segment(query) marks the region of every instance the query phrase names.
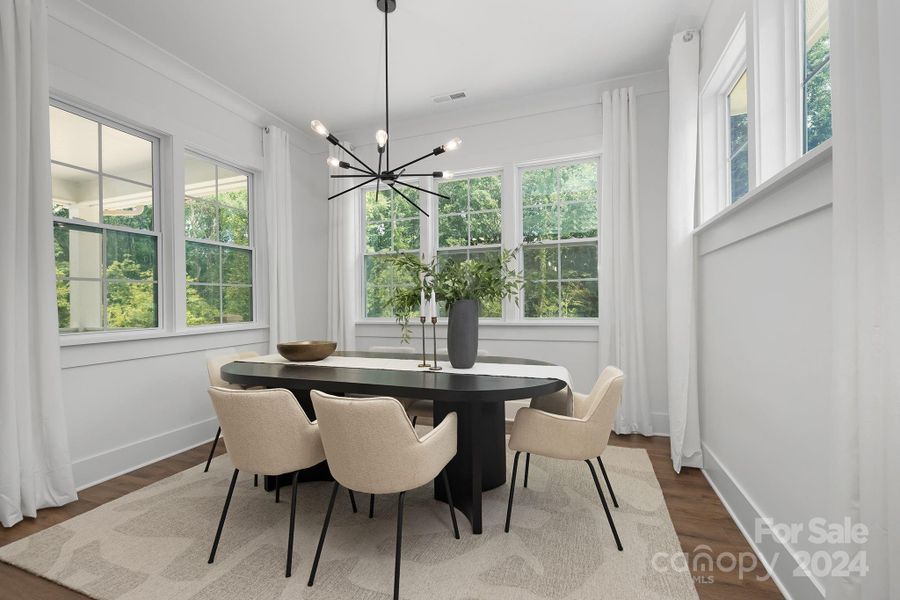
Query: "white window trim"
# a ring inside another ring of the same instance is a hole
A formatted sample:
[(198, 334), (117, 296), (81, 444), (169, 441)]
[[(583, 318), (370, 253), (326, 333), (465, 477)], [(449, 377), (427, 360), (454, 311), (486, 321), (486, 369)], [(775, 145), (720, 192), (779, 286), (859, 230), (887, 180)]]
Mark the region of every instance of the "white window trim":
[[(96, 338), (106, 341), (131, 338), (135, 335), (152, 336), (165, 332), (170, 326), (173, 316), (170, 303), (165, 300), (171, 292), (165, 280), (170, 258), (167, 249), (167, 238), (163, 225), (164, 218), (161, 169), (162, 161), (161, 153), (162, 139), (150, 131), (108, 116), (68, 100), (64, 100), (51, 95), (49, 105), (82, 117), (93, 122), (116, 129), (128, 134), (151, 142), (152, 156), (152, 176), (153, 230), (142, 230), (102, 223), (102, 177), (106, 175), (102, 171), (102, 164), (98, 165), (101, 182), (99, 223), (84, 222), (74, 219), (52, 216), (53, 223), (59, 223), (104, 231), (116, 231), (156, 237), (157, 270), (156, 277), (156, 306), (157, 326), (149, 328), (105, 329), (98, 331), (59, 331), (60, 346), (75, 345)], [(103, 297), (103, 309), (106, 310), (106, 279), (105, 274), (100, 278)], [(105, 265), (105, 242), (101, 249), (101, 266)], [(52, 210), (51, 199), (48, 198), (47, 210)]]
[(701, 89), (700, 96), (700, 176), (699, 197), (701, 222), (708, 220), (732, 204), (730, 195), (728, 109), (728, 96), (743, 72), (747, 72), (748, 100), (748, 193), (755, 189), (757, 182), (757, 164), (755, 96), (752, 90), (756, 87), (752, 64), (748, 61), (746, 16), (742, 15), (723, 52)]
[[(252, 317), (250, 321), (231, 323), (223, 323), (191, 326), (187, 324), (186, 292), (189, 285), (186, 276), (186, 268), (181, 269), (176, 275), (181, 281), (181, 292), (178, 301), (181, 308), (181, 314), (176, 329), (180, 332), (206, 332), (225, 331), (262, 326), (260, 305), (261, 297), (258, 274), (260, 267), (256, 241), (259, 237), (256, 226), (256, 207), (257, 173), (250, 169), (245, 168), (214, 156), (201, 150), (186, 146), (180, 161), (181, 167), (181, 211), (175, 227), (180, 227), (180, 248), (182, 259), (186, 261), (186, 243), (190, 242), (251, 251), (251, 299)], [(246, 175), (248, 179), (248, 232), (249, 244), (245, 246), (229, 243), (187, 237), (184, 231), (184, 158), (188, 155)], [(182, 262), (182, 267), (187, 266)], [(220, 282), (220, 286), (225, 286)]]

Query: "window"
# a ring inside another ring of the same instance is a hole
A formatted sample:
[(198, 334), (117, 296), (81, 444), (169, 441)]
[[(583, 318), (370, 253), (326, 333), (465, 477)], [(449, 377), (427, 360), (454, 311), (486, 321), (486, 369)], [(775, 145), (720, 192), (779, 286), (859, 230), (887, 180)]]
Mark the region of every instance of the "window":
[(184, 166), (185, 196), (184, 208), (187, 326), (248, 322), (253, 320), (253, 252), (251, 242), (250, 196), (251, 178), (248, 174), (196, 155), (186, 153)]
[(524, 315), (528, 318), (598, 317), (598, 159), (574, 163), (528, 168), (521, 172), (520, 196), (522, 201), (524, 294)]
[(158, 145), (154, 138), (131, 129), (53, 102), (50, 108), (51, 176), (59, 326), (61, 332), (84, 332), (159, 327), (158, 259), (159, 237), (155, 179)]
[[(501, 177), (498, 173), (440, 182), (436, 191), (450, 197), (438, 199), (437, 240), (437, 255), (439, 265), (455, 260), (478, 260), (499, 258), (501, 243)], [(481, 306), (481, 317), (502, 317), (502, 304), (498, 301)]]
[(747, 73), (745, 69), (727, 95), (727, 119), (729, 196), (731, 203), (745, 195), (749, 189), (749, 177), (748, 144), (749, 140), (748, 117)]
[[(365, 317), (392, 317), (392, 310), (388, 303), (393, 290), (399, 287), (416, 285), (417, 273), (399, 272), (386, 258), (398, 252), (407, 253), (418, 253), (420, 249), (420, 222), (418, 210), (392, 189), (380, 189), (377, 195), (375, 188), (364, 190), (365, 230), (364, 276), (365, 280)], [(419, 203), (419, 191), (405, 188), (403, 193), (415, 202)]]
[(827, 0), (803, 0), (803, 81), (802, 86), (804, 151), (811, 150), (832, 137), (831, 109), (830, 48), (830, 35)]

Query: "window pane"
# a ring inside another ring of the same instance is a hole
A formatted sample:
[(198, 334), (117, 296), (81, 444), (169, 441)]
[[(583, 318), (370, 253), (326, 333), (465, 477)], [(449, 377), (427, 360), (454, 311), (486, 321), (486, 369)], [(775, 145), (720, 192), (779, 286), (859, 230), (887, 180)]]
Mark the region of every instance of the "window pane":
[(220, 299), (221, 287), (216, 285), (188, 285), (186, 290), (187, 310), (187, 324), (191, 326), (209, 324), (216, 324), (220, 323)]
[(218, 200), (222, 205), (240, 209), (246, 211), (249, 209), (248, 200), (248, 178), (245, 174), (219, 165), (218, 170)]
[(367, 225), (367, 231), (366, 240), (367, 252), (379, 252), (391, 250), (391, 238), (392, 228), (390, 222), (385, 223), (371, 223)]
[[(481, 317), (498, 318), (502, 316), (502, 302), (499, 300), (486, 301), (481, 303)], [(482, 251), (471, 251), (468, 259), (479, 262), (489, 262), (493, 265), (497, 263), (500, 254), (500, 250), (486, 250)]]
[(596, 278), (598, 274), (597, 263), (597, 244), (591, 244), (589, 245), (564, 245), (560, 247), (560, 270), (562, 279), (579, 279)]
[(388, 317), (392, 316), (390, 307), (388, 302), (391, 294), (391, 288), (378, 286), (367, 285), (366, 290), (366, 317)]
[(475, 211), (482, 210), (499, 209), (501, 205), (501, 182), (499, 176), (487, 176), (470, 180), (471, 189), (470, 194), (470, 210)]
[(103, 317), (102, 286), (100, 281), (70, 280), (68, 284), (69, 293), (68, 302), (69, 318), (68, 329), (72, 331), (98, 331), (103, 329)]
[(93, 121), (56, 107), (50, 106), (50, 133), (51, 159), (93, 171), (99, 171), (98, 159), (99, 155), (99, 125)]
[(135, 136), (105, 125), (101, 125), (102, 145), (102, 170), (105, 175), (112, 175), (145, 184), (149, 186), (153, 184), (152, 173), (152, 143), (148, 140)]
[(377, 222), (390, 221), (392, 217), (390, 189), (387, 191), (381, 190), (376, 198), (375, 190), (370, 190), (366, 192), (366, 222)]
[(99, 230), (95, 230), (59, 223), (55, 223), (54, 228), (54, 247), (57, 277), (90, 278), (99, 280), (101, 276), (101, 267), (102, 235)]
[(439, 247), (446, 247), (466, 246), (468, 241), (468, 235), (466, 219), (464, 216), (456, 215), (439, 217)]
[(552, 167), (545, 169), (541, 169), (527, 170), (522, 173), (521, 192), (523, 205), (527, 206), (536, 204), (549, 203), (553, 203), (557, 201), (556, 172)]
[(524, 311), (526, 317), (536, 317), (553, 318), (559, 316), (559, 283), (554, 281), (526, 281), (524, 288)]
[(71, 328), (70, 301), (70, 282), (67, 280), (58, 280), (56, 283), (56, 288), (58, 315), (58, 326), (60, 330), (67, 330)]
[(225, 286), (223, 293), (223, 322), (227, 323), (248, 322), (252, 320), (252, 288), (248, 286)]
[(558, 264), (558, 245), (550, 245), (548, 246), (526, 246), (523, 248), (524, 262), (524, 275), (527, 280), (541, 280), (558, 279), (559, 275)]
[(806, 151), (811, 150), (832, 137), (830, 64), (826, 64), (806, 85), (804, 91), (805, 101)]
[(185, 236), (189, 238), (214, 240), (218, 240), (217, 212), (217, 208), (214, 200), (203, 198), (205, 199), (185, 198)]
[(206, 198), (215, 199), (216, 191), (216, 166), (211, 162), (190, 154), (185, 154), (184, 163), (185, 195), (197, 198), (206, 197)]
[(219, 211), (219, 241), (239, 245), (249, 245), (249, 213), (245, 210), (230, 208), (224, 205), (220, 204)]
[(186, 242), (186, 277), (189, 282), (220, 283), (220, 247), (218, 246), (192, 242)]
[(103, 177), (103, 222), (107, 224), (149, 230), (153, 230), (153, 192), (151, 187), (141, 185), (109, 177)]
[(152, 328), (157, 326), (157, 285), (152, 283), (130, 283), (110, 282), (107, 287), (107, 328)]
[(748, 192), (749, 186), (748, 147), (749, 132), (747, 108), (748, 104), (747, 93), (747, 75), (746, 70), (734, 85), (727, 98), (728, 106), (728, 127), (729, 137), (728, 142), (729, 160), (730, 198), (732, 202), (740, 198)]
[(470, 215), (471, 239), (470, 244), (474, 246), (488, 244), (499, 244), (501, 240), (501, 221), (499, 212), (489, 212), (487, 213), (478, 213)]
[(389, 258), (384, 256), (365, 256), (366, 279), (369, 284), (379, 286), (388, 286), (392, 283), (391, 267)]
[(445, 267), (452, 262), (459, 262), (467, 260), (467, 250), (457, 250), (455, 251), (440, 251), (437, 253), (438, 267), (440, 269)]
[(830, 52), (830, 32), (827, 0), (805, 0), (804, 10), (805, 22), (805, 46), (806, 56), (805, 79), (809, 78), (828, 56)]
[(251, 252), (248, 250), (243, 250), (228, 248), (222, 248), (223, 272), (223, 283), (230, 284), (246, 284), (248, 285), (252, 283), (251, 261)]
[(558, 235), (557, 209), (557, 205), (538, 205), (540, 206), (525, 207), (523, 210), (523, 237), (526, 242), (545, 240), (556, 240)]
[(597, 194), (597, 164), (593, 162), (586, 162), (562, 167), (559, 172), (560, 186), (560, 199), (565, 202), (578, 201), (595, 201)]
[(584, 202), (562, 205), (560, 208), (561, 212), (560, 225), (560, 238), (564, 239), (573, 238), (597, 237), (597, 205), (596, 200), (590, 202)]
[(420, 227), (419, 218), (396, 221), (395, 225), (393, 245), (393, 249), (398, 251), (405, 250), (414, 250), (419, 248), (420, 242)]
[(157, 258), (156, 238), (151, 236), (113, 231), (107, 231), (106, 250), (107, 278), (112, 279), (147, 280), (152, 281), (156, 280)]
[(459, 180), (439, 183), (437, 191), (442, 194), (449, 196), (450, 200), (443, 198), (439, 198), (439, 214), (457, 213), (461, 213), (467, 210), (468, 200), (468, 184), (466, 180)]
[(560, 306), (563, 317), (598, 317), (598, 289), (596, 281), (570, 281), (572, 282), (561, 282), (561, 304)]
[[(398, 193), (393, 193), (394, 216), (398, 219), (407, 218), (418, 218), (419, 212), (415, 207)], [(421, 203), (419, 197), (419, 191), (402, 186), (398, 186), (404, 195), (421, 207)]]
[(51, 183), (54, 211), (65, 210), (65, 214), (59, 216), (96, 223), (99, 222), (99, 175), (56, 164), (51, 164)]

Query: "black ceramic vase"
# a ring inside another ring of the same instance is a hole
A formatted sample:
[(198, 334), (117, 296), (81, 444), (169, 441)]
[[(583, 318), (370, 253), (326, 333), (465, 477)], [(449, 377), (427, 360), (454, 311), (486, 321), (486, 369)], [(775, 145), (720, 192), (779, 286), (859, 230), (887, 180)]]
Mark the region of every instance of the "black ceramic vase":
[(454, 302), (450, 308), (447, 339), (449, 359), (453, 367), (463, 369), (470, 368), (475, 364), (478, 350), (478, 324), (480, 308), (480, 304), (478, 300), (465, 299)]

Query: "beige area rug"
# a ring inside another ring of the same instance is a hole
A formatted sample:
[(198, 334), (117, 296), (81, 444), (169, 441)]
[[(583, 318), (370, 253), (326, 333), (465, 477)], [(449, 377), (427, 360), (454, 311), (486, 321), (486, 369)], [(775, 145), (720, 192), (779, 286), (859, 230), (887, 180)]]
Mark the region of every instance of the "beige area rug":
[[(273, 494), (252, 487), (252, 474), (240, 474), (214, 565), (206, 562), (233, 468), (226, 454), (217, 458), (207, 474), (202, 464), (0, 549), (0, 559), (99, 600), (211, 600), (382, 599), (391, 597), (396, 526), (396, 495), (376, 497), (376, 519), (367, 519), (368, 496), (357, 495), (360, 512), (353, 515), (346, 492), (339, 493), (314, 588), (305, 586), (331, 490), (331, 483), (306, 483), (299, 487), (293, 578), (284, 578), (290, 487), (282, 489), (282, 503), (274, 504)], [(655, 553), (680, 553), (680, 547), (646, 451), (611, 446), (603, 457), (621, 507), (612, 510), (625, 550), (618, 553), (586, 464), (532, 456), (528, 490), (521, 488), (524, 456), (520, 465), (511, 532), (503, 534), (508, 485), (488, 492), (484, 498), (484, 535), (473, 536), (467, 520), (459, 514), (461, 540), (453, 539), (447, 506), (434, 500), (430, 486), (406, 495), (400, 597), (412, 599), (474, 598), (491, 599), (697, 599), (689, 573), (657, 572), (651, 564)]]

